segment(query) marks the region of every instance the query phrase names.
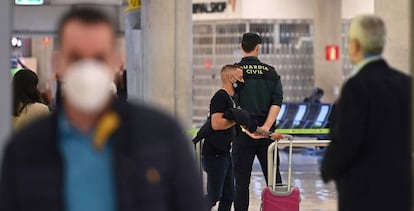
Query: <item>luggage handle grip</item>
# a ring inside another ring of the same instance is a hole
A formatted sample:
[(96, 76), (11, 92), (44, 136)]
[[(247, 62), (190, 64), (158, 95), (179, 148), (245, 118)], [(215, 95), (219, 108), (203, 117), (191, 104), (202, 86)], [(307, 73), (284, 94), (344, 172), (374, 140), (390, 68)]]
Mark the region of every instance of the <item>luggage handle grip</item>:
[[(268, 171), (268, 185), (272, 187), (273, 190), (276, 190), (276, 184), (277, 164), (277, 154), (275, 153), (277, 148), (277, 141), (276, 141), (269, 145), (268, 150), (268, 159), (267, 157), (268, 163), (268, 167), (267, 165)], [(292, 152), (293, 144), (293, 136), (291, 135), (284, 135), (284, 139), (288, 140), (290, 141), (289, 146), (289, 151), (288, 172), (288, 191), (290, 191), (291, 187), (291, 176), (292, 156), (293, 156)]]

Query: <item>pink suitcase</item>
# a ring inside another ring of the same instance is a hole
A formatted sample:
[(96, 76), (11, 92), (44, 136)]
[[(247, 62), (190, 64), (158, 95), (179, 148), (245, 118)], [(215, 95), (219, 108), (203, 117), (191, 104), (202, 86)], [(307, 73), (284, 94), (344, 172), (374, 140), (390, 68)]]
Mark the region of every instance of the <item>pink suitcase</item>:
[(290, 140), (289, 151), (288, 177), (288, 181), (287, 185), (276, 185), (276, 177), (277, 161), (277, 157), (274, 152), (277, 147), (277, 142), (272, 143), (268, 148), (268, 184), (269, 186), (264, 189), (262, 193), (262, 203), (261, 207), (262, 211), (299, 211), (300, 197), (300, 192), (298, 188), (291, 186), (291, 182), (292, 150), (293, 140), (292, 136), (287, 135), (284, 137)]

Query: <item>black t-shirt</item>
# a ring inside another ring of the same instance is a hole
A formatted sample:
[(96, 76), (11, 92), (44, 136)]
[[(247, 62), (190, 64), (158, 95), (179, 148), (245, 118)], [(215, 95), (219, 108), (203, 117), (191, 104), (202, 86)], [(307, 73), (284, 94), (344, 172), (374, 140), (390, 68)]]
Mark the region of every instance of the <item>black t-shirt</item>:
[[(234, 134), (234, 127), (224, 130), (217, 130), (207, 137), (205, 139), (203, 147), (203, 155), (228, 155), (231, 147), (231, 140)], [(210, 102), (210, 117), (215, 113), (224, 113), (227, 109), (236, 107), (235, 106), (234, 102), (229, 94), (225, 90), (221, 89), (215, 93)]]

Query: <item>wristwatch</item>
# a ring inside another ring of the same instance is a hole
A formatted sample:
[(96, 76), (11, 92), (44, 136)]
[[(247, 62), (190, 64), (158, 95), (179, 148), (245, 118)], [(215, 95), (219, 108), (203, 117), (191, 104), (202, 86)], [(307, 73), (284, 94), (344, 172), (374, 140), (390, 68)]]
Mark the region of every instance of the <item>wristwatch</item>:
[(269, 138), (270, 140), (273, 134), (273, 132), (269, 131)]

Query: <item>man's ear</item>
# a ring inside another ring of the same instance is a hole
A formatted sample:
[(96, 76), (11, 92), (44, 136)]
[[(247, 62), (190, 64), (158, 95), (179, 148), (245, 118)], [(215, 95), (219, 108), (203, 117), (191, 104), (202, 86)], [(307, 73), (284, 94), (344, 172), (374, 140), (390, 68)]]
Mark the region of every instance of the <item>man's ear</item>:
[(361, 47), (359, 41), (356, 39), (352, 39), (351, 41), (351, 45), (353, 45), (355, 51), (359, 51)]
[[(112, 56), (111, 67), (112, 70), (115, 71), (115, 74), (118, 74), (124, 70), (125, 62), (122, 54), (121, 51), (120, 47), (117, 47), (117, 48), (113, 54)], [(118, 44), (119, 46), (119, 43)]]
[(115, 52), (111, 57), (110, 59), (109, 57), (109, 62), (107, 64), (113, 74), (115, 75), (121, 71), (120, 68), (121, 65), (120, 58)]
[(260, 44), (256, 45), (255, 50), (255, 52), (259, 53), (260, 51), (260, 45), (258, 45)]
[(359, 51), (358, 52), (362, 50), (361, 47), (361, 45), (359, 41), (358, 40), (354, 40), (355, 50)]
[(226, 76), (228, 82), (232, 83), (232, 78), (233, 78), (232, 74), (228, 73)]

